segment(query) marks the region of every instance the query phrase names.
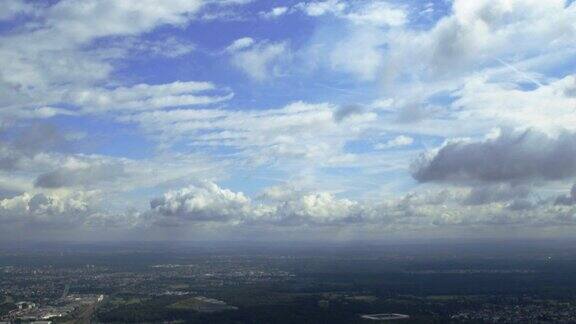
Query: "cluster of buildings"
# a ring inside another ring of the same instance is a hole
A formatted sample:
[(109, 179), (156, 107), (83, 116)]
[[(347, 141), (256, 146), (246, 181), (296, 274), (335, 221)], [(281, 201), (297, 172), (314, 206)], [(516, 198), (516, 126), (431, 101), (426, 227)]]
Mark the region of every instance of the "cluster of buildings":
[(68, 316), (80, 311), (84, 308), (92, 307), (104, 300), (104, 295), (82, 294), (84, 295), (69, 295), (57, 300), (50, 304), (42, 305), (28, 301), (20, 301), (15, 303), (16, 308), (10, 311), (0, 319), (7, 323), (17, 322), (44, 323), (49, 322), (54, 319)]
[(546, 302), (546, 303), (507, 305), (487, 305), (477, 310), (463, 311), (451, 316), (453, 320), (489, 323), (576, 323), (576, 305), (568, 303), (556, 303)]
[[(250, 261), (242, 259), (240, 263), (234, 257), (207, 257), (190, 264), (161, 264), (153, 265), (142, 263), (135, 266), (122, 264), (94, 265), (89, 264), (79, 265), (26, 265), (0, 266), (0, 305), (9, 304), (11, 308), (8, 312), (0, 310), (0, 321), (11, 322), (18, 320), (29, 322), (38, 321), (49, 321), (54, 318), (70, 316), (86, 305), (94, 305), (101, 301), (104, 295), (122, 294), (152, 296), (164, 295), (183, 296), (198, 291), (220, 287), (235, 286), (250, 283), (275, 282), (291, 279), (294, 275), (288, 272), (271, 267), (264, 263)], [(200, 304), (210, 308), (224, 307), (210, 300), (199, 300)], [(5, 297), (10, 298), (10, 302), (2, 301)], [(74, 294), (68, 294), (69, 286)]]
[(91, 265), (87, 265), (75, 267), (56, 267), (49, 265), (40, 265), (36, 266), (8, 266), (0, 267), (0, 296), (5, 295), (16, 296), (21, 300), (31, 300), (42, 303), (47, 303), (63, 296), (63, 289), (71, 285), (75, 287), (96, 279), (99, 274), (109, 270), (105, 267), (95, 267)]
[(99, 292), (105, 294), (110, 294), (119, 292), (139, 294), (158, 295), (166, 290), (162, 283), (173, 281), (184, 281), (197, 288), (218, 287), (248, 283), (280, 281), (291, 278), (293, 275), (285, 271), (274, 269), (267, 269), (257, 266), (217, 259), (218, 260), (205, 260), (196, 264), (162, 264), (132, 269), (116, 268), (108, 266), (100, 266), (88, 265), (69, 267), (37, 266), (18, 266), (0, 267), (0, 296), (16, 296), (21, 300), (31, 300), (42, 303), (47, 303), (61, 297), (64, 286), (72, 286), (76, 292)]

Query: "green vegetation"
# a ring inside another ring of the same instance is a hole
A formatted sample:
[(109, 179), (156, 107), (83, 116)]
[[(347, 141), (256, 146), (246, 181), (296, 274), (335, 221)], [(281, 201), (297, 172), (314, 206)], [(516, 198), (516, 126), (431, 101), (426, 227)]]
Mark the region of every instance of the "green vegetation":
[(0, 304), (0, 316), (2, 316), (6, 314), (8, 314), (8, 312), (16, 308), (16, 305), (12, 303), (2, 303), (4, 304)]
[(0, 304), (13, 303), (15, 302), (14, 298), (12, 296), (8, 295), (7, 295), (5, 296), (4, 296), (3, 300)]
[(16, 308), (16, 306), (14, 303), (14, 299), (11, 295), (7, 295), (5, 296), (0, 296), (0, 316), (2, 316), (6, 314), (10, 311)]
[(189, 284), (177, 283), (178, 284), (174, 284), (168, 285), (168, 288), (176, 290), (183, 290), (189, 288), (190, 286)]
[(197, 310), (201, 305), (206, 303), (200, 301), (195, 298), (190, 298), (182, 300), (181, 300), (174, 303), (168, 306), (170, 308), (174, 309), (193, 310)]
[(114, 297), (110, 297), (107, 302), (108, 303), (116, 307), (125, 305), (136, 304), (141, 303), (146, 298), (133, 297), (127, 296), (129, 297), (122, 297), (116, 296)]

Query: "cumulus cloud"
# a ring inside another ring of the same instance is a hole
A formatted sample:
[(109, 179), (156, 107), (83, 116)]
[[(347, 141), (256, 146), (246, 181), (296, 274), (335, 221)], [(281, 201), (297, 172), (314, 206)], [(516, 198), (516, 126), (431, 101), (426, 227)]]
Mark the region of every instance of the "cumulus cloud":
[[(489, 227), (497, 225), (530, 227), (541, 226), (576, 225), (576, 208), (566, 205), (559, 205), (550, 200), (539, 200), (529, 196), (526, 188), (498, 187), (495, 194), (454, 187), (447, 189), (410, 193), (403, 197), (388, 199), (380, 202), (366, 201), (357, 201), (339, 198), (328, 192), (313, 192), (282, 190), (278, 187), (271, 190), (273, 198), (260, 203), (251, 200), (242, 193), (220, 188), (216, 184), (208, 182), (179, 190), (169, 192), (162, 196), (151, 201), (151, 209), (147, 214), (147, 219), (158, 225), (173, 225), (186, 226), (186, 222), (208, 222), (243, 228), (248, 227), (263, 228), (294, 227), (298, 228), (368, 226), (381, 229), (414, 230), (421, 230), (425, 231), (447, 226)], [(506, 193), (509, 188), (513, 193)]]
[(571, 189), (569, 194), (567, 195), (563, 195), (556, 198), (555, 204), (558, 205), (565, 205), (569, 206), (574, 205), (576, 204), (576, 184), (574, 184)]
[(89, 193), (79, 192), (71, 195), (57, 196), (50, 196), (43, 193), (26, 193), (12, 198), (0, 200), (0, 220), (3, 222), (11, 222), (28, 224), (41, 223), (45, 223), (49, 226), (70, 225), (75, 223), (85, 216), (88, 211), (90, 197)]
[(318, 193), (310, 193), (300, 196), (295, 199), (284, 201), (280, 204), (276, 206), (274, 212), (269, 221), (278, 225), (288, 225), (292, 226), (299, 225), (331, 225), (366, 222), (367, 214), (358, 203), (347, 199), (339, 199), (330, 193), (324, 192)]
[(237, 193), (229, 190), (220, 188), (216, 184), (209, 182), (202, 182), (200, 183), (180, 190), (170, 191), (165, 194), (161, 197), (153, 199), (150, 203), (152, 212), (163, 217), (162, 220), (168, 220), (172, 219), (176, 221), (182, 220), (193, 221), (221, 221), (240, 220), (251, 210), (250, 201), (242, 192)]
[(167, 192), (161, 197), (156, 198), (151, 201), (151, 218), (161, 225), (170, 224), (177, 224), (182, 221), (221, 222), (239, 224), (269, 224), (284, 226), (332, 224), (352, 222), (362, 217), (361, 210), (356, 210), (357, 203), (346, 199), (338, 199), (329, 193), (310, 193), (294, 195), (288, 200), (280, 199), (288, 196), (275, 194), (273, 203), (264, 205), (253, 202), (241, 192), (234, 192), (230, 190), (221, 188), (213, 182), (203, 182), (186, 188)]
[(523, 131), (502, 130), (498, 136), (481, 141), (470, 141), (458, 140), (450, 141), (436, 151), (422, 155), (413, 165), (413, 177), (420, 182), (449, 181), (461, 181), (510, 182), (536, 180), (561, 180), (576, 176), (576, 137), (574, 133), (564, 131), (556, 135), (550, 135), (534, 129)]
[(87, 235), (93, 235), (97, 239), (107, 239), (106, 233), (119, 231), (123, 233), (144, 225), (139, 213), (135, 212), (126, 212), (122, 213), (105, 211), (97, 207), (99, 199), (97, 193), (88, 191), (76, 191), (69, 193), (64, 192), (54, 193), (28, 192), (9, 198), (0, 198), (0, 234), (4, 238), (17, 238), (22, 239), (23, 235), (46, 239), (60, 239), (64, 236), (76, 239), (85, 239)]
[(470, 229), (497, 226), (531, 227), (576, 225), (576, 208), (572, 205), (555, 203), (551, 200), (535, 200), (520, 191), (514, 195), (505, 195), (505, 188), (498, 189), (502, 195), (487, 195), (455, 187), (445, 189), (410, 193), (403, 197), (376, 201), (352, 200), (338, 197), (328, 192), (299, 191), (274, 189), (269, 192), (271, 199), (259, 202), (251, 199), (242, 193), (223, 188), (210, 181), (202, 181), (184, 188), (170, 191), (150, 201), (150, 209), (145, 212), (108, 213), (95, 208), (94, 194), (81, 191), (65, 194), (26, 193), (12, 198), (0, 199), (0, 222), (12, 226), (22, 226), (35, 229), (35, 233), (48, 232), (51, 228), (84, 230), (88, 228), (101, 230), (107, 228), (127, 230), (141, 229), (152, 235), (160, 228), (174, 228), (183, 229), (208, 225), (216, 231), (219, 227), (235, 228), (239, 231), (251, 230), (271, 231), (293, 228), (310, 230), (322, 228), (344, 228), (365, 231), (381, 231), (382, 235), (391, 231), (428, 231), (453, 227)]

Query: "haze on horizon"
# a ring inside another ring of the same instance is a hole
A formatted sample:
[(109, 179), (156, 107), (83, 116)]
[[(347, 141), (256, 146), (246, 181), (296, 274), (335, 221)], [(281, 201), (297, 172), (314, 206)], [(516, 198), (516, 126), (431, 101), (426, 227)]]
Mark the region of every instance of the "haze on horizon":
[(572, 0), (403, 0), (305, 0), (283, 1), (245, 0), (44, 0), (40, 1), (2, 0), (0, 14), (0, 240), (382, 240), (434, 238), (572, 238), (576, 222), (576, 6)]

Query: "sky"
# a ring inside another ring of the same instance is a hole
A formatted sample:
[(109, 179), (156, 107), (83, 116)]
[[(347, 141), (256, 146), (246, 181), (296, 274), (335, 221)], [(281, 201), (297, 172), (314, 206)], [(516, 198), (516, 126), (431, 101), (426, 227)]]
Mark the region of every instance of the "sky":
[(546, 238), (571, 237), (576, 225), (576, 2), (561, 0), (348, 0), (38, 0), (2, 0), (0, 14), (0, 240), (403, 240), (435, 238)]

